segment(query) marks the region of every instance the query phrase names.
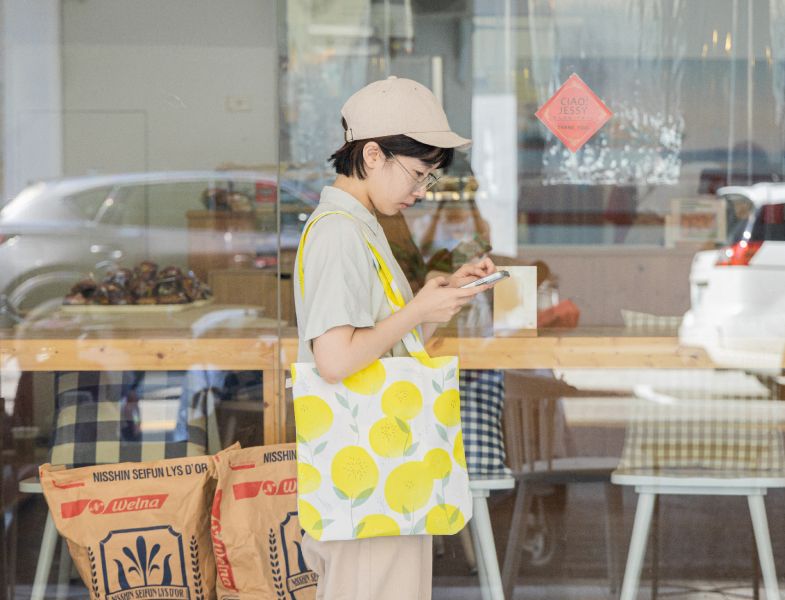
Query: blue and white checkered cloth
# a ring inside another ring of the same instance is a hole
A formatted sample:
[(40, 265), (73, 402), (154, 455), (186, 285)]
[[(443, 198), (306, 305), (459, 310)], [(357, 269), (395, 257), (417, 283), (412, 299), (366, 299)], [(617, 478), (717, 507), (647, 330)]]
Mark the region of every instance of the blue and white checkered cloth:
[(461, 409), (462, 429), (468, 471), (470, 476), (510, 476), (512, 471), (505, 465), (506, 460), (501, 423), (504, 405), (504, 373), (500, 370), (460, 370)]

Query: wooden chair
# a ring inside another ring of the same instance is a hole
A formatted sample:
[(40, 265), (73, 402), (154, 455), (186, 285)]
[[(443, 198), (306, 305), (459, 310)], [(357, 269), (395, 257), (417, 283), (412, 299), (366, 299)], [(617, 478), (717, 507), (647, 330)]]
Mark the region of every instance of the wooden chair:
[[(556, 417), (559, 398), (589, 395), (549, 375), (528, 371), (507, 371), (504, 422), (505, 446), (508, 462), (518, 483), (502, 575), (505, 598), (512, 598), (515, 582), (522, 562), (528, 530), (528, 516), (538, 492), (550, 486), (578, 483), (604, 483), (607, 507), (605, 524), (608, 577), (612, 594), (617, 588), (619, 566), (617, 547), (617, 520), (622, 508), (622, 497), (620, 490), (610, 484), (610, 476), (619, 463), (616, 457), (563, 456), (563, 452), (557, 452), (557, 433), (564, 423)], [(600, 391), (591, 394), (605, 397), (617, 395), (613, 392)]]

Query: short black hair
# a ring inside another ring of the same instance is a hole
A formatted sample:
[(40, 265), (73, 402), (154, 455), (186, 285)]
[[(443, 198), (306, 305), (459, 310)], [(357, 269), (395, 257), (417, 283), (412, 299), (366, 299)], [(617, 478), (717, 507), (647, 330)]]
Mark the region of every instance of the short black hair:
[[(404, 135), (394, 135), (347, 142), (339, 149), (333, 153), (329, 160), (332, 164), (337, 174), (363, 179), (367, 176), (364, 164), (363, 153), (364, 146), (370, 142), (376, 142), (387, 159), (391, 159), (393, 155), (405, 156), (420, 159), (425, 163), (439, 169), (447, 168), (453, 163), (454, 153), (454, 148), (442, 148), (424, 144)], [(348, 128), (344, 118), (342, 122), (344, 129)]]

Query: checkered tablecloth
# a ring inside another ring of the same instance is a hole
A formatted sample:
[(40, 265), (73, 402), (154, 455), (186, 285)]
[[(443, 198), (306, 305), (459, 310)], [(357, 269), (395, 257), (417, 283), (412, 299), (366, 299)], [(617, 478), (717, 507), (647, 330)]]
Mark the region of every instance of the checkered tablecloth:
[(469, 476), (490, 475), (510, 476), (510, 471), (505, 464), (506, 460), (501, 425), (504, 403), (504, 373), (499, 370), (460, 370), (461, 415), (463, 438)]
[(782, 421), (782, 403), (768, 400), (730, 399), (693, 400), (679, 399), (638, 399), (635, 404), (627, 430), (619, 470), (631, 471), (642, 469), (660, 471), (672, 469), (710, 470), (719, 476), (731, 476), (739, 473), (778, 474), (785, 471), (785, 453), (779, 425)]
[(632, 332), (640, 333), (659, 334), (676, 334), (683, 318), (682, 316), (664, 316), (641, 312), (622, 309), (621, 311), (622, 317), (625, 327)]

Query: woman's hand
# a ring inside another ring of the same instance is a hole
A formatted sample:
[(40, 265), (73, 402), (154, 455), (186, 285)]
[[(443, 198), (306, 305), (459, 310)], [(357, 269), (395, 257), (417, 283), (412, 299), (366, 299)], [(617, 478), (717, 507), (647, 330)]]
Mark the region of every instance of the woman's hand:
[[(447, 323), (467, 303), (476, 295), (487, 290), (490, 286), (486, 285), (463, 289), (451, 285), (448, 278), (440, 276), (431, 279), (427, 282), (410, 303), (411, 307), (417, 311), (419, 323)], [(466, 282), (473, 281), (477, 277), (469, 277)]]
[[(448, 277), (449, 285), (452, 287), (460, 288), (461, 286), (498, 271), (491, 259), (487, 257), (478, 262), (465, 264)], [(487, 285), (482, 287), (487, 290)]]

